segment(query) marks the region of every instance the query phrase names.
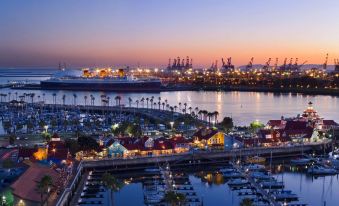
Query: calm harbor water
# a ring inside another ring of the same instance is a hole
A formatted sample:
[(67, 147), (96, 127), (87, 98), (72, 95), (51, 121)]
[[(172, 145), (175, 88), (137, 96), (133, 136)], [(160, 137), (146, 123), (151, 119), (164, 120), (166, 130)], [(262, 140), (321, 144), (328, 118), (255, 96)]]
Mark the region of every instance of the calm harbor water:
[[(339, 98), (328, 96), (315, 96), (296, 94), (281, 94), (250, 92), (234, 92), (192, 91), (162, 92), (160, 93), (126, 93), (104, 92), (70, 91), (32, 90), (0, 89), (0, 93), (7, 93), (11, 92), (11, 99), (15, 98), (17, 92), (19, 96), (24, 93), (35, 93), (35, 100), (37, 101), (39, 95), (41, 101), (43, 98), (43, 94), (45, 94), (45, 99), (48, 103), (52, 103), (53, 99), (52, 94), (56, 92), (57, 103), (62, 103), (62, 96), (66, 94), (66, 104), (73, 104), (73, 94), (77, 94), (77, 104), (84, 104), (84, 96), (88, 97), (92, 94), (95, 98), (95, 105), (101, 105), (100, 96), (103, 94), (110, 96), (110, 104), (115, 105), (114, 97), (118, 95), (122, 97), (121, 103), (127, 105), (130, 97), (134, 102), (138, 99), (154, 96), (156, 102), (160, 96), (163, 102), (166, 98), (170, 105), (178, 105), (179, 102), (186, 103), (193, 108), (197, 107), (212, 112), (219, 111), (219, 121), (225, 116), (232, 116), (236, 125), (246, 125), (255, 120), (259, 120), (265, 123), (271, 119), (280, 119), (281, 116), (288, 117), (295, 116), (302, 113), (309, 101), (313, 102), (315, 108), (322, 117), (335, 120), (339, 122)], [(136, 106), (135, 102), (132, 106)], [(87, 104), (90, 102), (87, 99)]]
[[(330, 176), (313, 178), (303, 172), (296, 171), (296, 168), (292, 168), (287, 166), (284, 171), (281, 171), (274, 174), (275, 178), (280, 181), (283, 181), (285, 185), (285, 190), (290, 190), (299, 196), (299, 203), (305, 203), (310, 206), (333, 206), (337, 206), (338, 200), (339, 181), (338, 176)], [(224, 179), (221, 174), (216, 174), (215, 170), (212, 172), (203, 170), (186, 172), (194, 189), (198, 196), (203, 202), (205, 206), (227, 205), (230, 206), (238, 206), (243, 197), (238, 196), (238, 190), (231, 190)], [(137, 182), (126, 185), (119, 191), (115, 193), (115, 201), (116, 205), (127, 205), (144, 206), (142, 183)], [(133, 194), (133, 198), (129, 198), (131, 194)], [(213, 167), (208, 169), (213, 171)]]
[[(154, 96), (157, 102), (160, 96), (163, 102), (166, 98), (170, 105), (178, 105), (179, 102), (186, 103), (193, 108), (197, 107), (211, 112), (219, 111), (219, 121), (225, 116), (232, 116), (236, 125), (246, 125), (255, 120), (259, 120), (265, 123), (271, 119), (279, 119), (283, 116), (286, 117), (295, 116), (303, 112), (309, 101), (313, 102), (315, 108), (322, 117), (335, 120), (339, 123), (339, 97), (325, 96), (315, 96), (289, 93), (281, 94), (253, 92), (237, 92), (189, 91), (168, 92), (154, 93), (126, 93), (104, 92), (73, 91), (29, 90), (22, 90), (0, 89), (0, 93), (6, 93), (11, 92), (12, 100), (18, 92), (17, 97), (24, 93), (35, 93), (35, 101), (39, 95), (41, 101), (43, 98), (43, 94), (45, 94), (45, 99), (48, 103), (52, 103), (53, 99), (52, 94), (56, 92), (57, 98), (57, 103), (62, 103), (62, 96), (66, 94), (66, 104), (73, 104), (73, 94), (77, 94), (77, 104), (84, 104), (84, 96), (89, 96), (92, 94), (95, 98), (95, 105), (101, 105), (100, 96), (104, 94), (111, 97), (110, 104), (115, 105), (114, 97), (118, 95), (122, 97), (121, 103), (128, 106), (128, 99), (132, 98), (134, 103), (138, 99)], [(21, 74), (26, 75), (27, 70), (23, 69), (6, 69), (0, 69), (0, 84), (4, 84), (8, 81), (15, 80), (25, 80), (39, 82), (50, 77), (29, 77), (30, 74), (48, 74), (58, 71), (50, 69), (31, 69), (28, 75), (24, 77), (3, 77), (2, 75), (9, 75)]]

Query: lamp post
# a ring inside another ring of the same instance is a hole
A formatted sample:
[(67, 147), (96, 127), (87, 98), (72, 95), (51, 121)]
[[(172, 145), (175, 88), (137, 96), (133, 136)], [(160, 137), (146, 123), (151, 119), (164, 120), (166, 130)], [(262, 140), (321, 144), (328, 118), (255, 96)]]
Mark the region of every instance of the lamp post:
[(46, 134), (48, 131), (48, 125), (45, 125), (44, 127)]
[(6, 205), (6, 198), (3, 194), (1, 201), (1, 205), (4, 206)]
[(173, 130), (174, 122), (172, 121), (170, 122), (171, 130)]
[(54, 152), (54, 156), (55, 158), (56, 149), (54, 147), (52, 150), (53, 154)]

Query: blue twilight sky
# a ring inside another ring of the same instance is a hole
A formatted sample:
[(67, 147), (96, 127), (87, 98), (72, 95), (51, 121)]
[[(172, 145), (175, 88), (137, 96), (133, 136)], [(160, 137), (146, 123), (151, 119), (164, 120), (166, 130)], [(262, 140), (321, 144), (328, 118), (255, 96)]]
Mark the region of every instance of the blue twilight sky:
[(308, 60), (309, 63), (322, 63), (327, 52), (330, 56), (330, 63), (339, 56), (339, 0), (178, 0), (28, 0), (0, 0), (0, 66), (52, 66), (57, 65), (59, 61), (64, 61), (69, 65), (75, 66), (114, 65), (166, 65), (170, 57), (192, 57), (195, 65), (208, 66), (214, 61), (227, 56), (232, 56), (236, 64), (246, 64), (253, 55), (256, 63), (264, 63), (269, 57), (274, 58), (279, 57), (281, 64), (284, 57), (299, 57), (300, 61)]

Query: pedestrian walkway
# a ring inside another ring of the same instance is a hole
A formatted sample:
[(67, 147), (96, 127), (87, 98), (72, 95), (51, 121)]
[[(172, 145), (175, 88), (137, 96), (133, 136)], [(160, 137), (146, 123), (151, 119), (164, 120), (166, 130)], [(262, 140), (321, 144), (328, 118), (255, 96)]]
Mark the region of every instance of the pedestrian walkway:
[(89, 172), (85, 172), (82, 177), (76, 190), (73, 195), (72, 199), (69, 205), (76, 206), (74, 205), (78, 205), (78, 201), (80, 197), (85, 184), (87, 179), (89, 175)]

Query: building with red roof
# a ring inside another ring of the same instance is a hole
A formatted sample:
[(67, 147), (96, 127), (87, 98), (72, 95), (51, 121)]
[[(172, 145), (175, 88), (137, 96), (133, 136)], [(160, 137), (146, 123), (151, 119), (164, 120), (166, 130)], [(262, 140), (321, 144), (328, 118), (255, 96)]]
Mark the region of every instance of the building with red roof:
[(201, 147), (215, 147), (224, 146), (224, 133), (214, 128), (202, 128), (197, 131), (197, 132), (193, 134), (193, 142), (196, 146)]

